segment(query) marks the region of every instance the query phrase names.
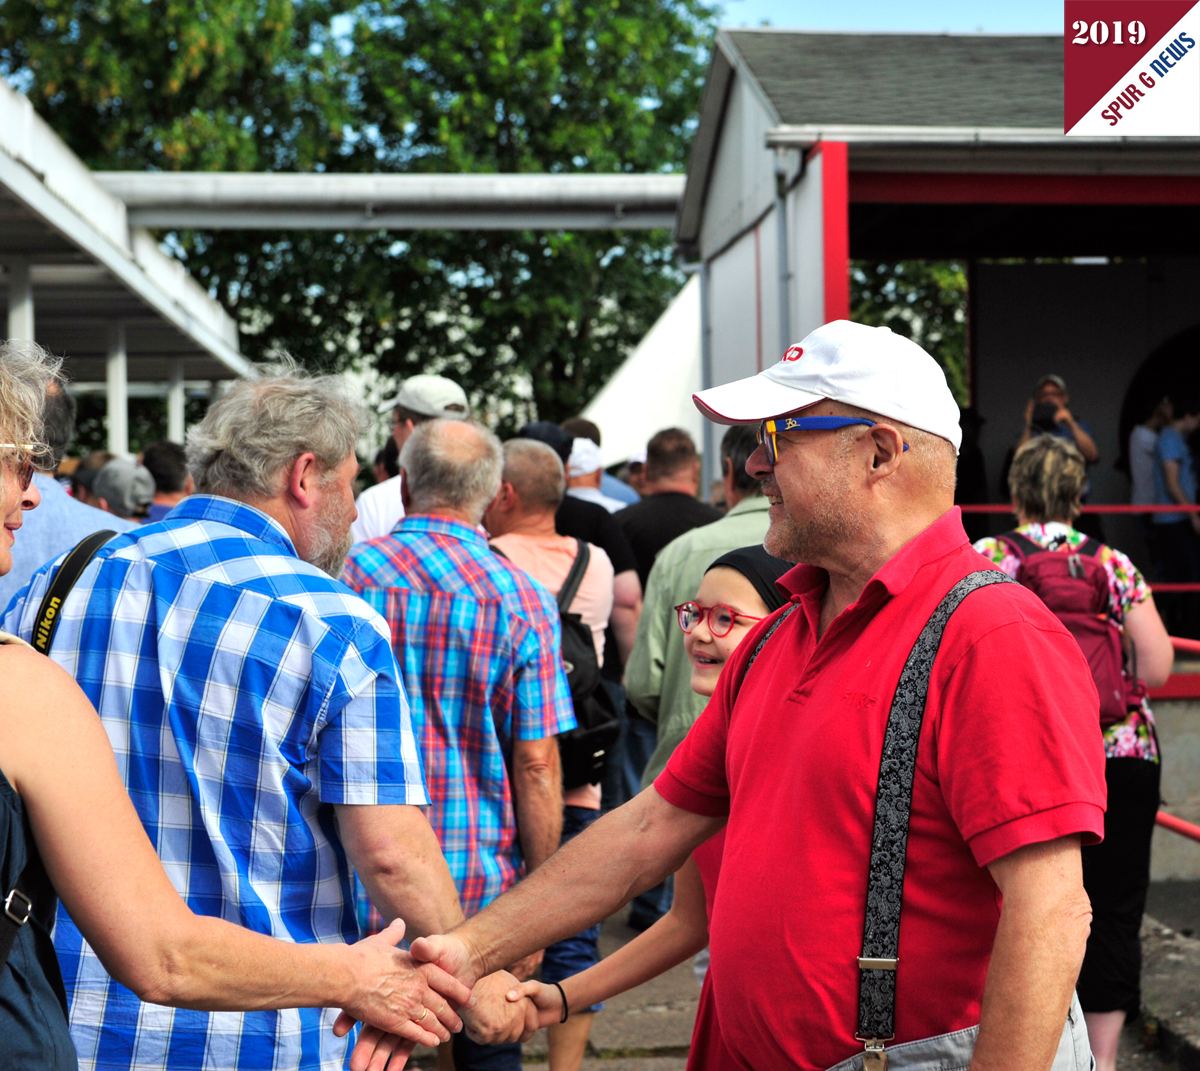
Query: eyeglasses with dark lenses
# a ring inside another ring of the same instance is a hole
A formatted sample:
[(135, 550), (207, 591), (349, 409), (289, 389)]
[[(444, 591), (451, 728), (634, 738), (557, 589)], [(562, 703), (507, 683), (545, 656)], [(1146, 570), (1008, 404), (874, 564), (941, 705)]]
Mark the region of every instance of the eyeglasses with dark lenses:
[(678, 616), (679, 626), (684, 633), (691, 633), (707, 616), (709, 629), (714, 637), (721, 638), (729, 634), (739, 618), (755, 621), (763, 620), (763, 618), (741, 613), (724, 604), (716, 604), (710, 607), (704, 607), (693, 601), (673, 607)]

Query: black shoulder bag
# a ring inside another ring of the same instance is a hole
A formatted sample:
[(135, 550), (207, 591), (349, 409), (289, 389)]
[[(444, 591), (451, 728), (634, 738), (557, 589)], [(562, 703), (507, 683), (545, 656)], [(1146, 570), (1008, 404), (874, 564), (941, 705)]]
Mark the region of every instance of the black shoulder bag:
[(578, 726), (558, 736), (562, 771), (562, 783), (565, 790), (599, 782), (607, 771), (611, 750), (619, 737), (620, 725), (614, 705), (602, 679), (591, 628), (579, 616), (568, 611), (579, 589), (590, 561), (590, 549), (585, 541), (577, 539), (577, 555), (557, 597), (561, 626), (561, 652)]
[[(13, 887), (6, 892), (3, 901), (3, 913), (0, 917), (0, 969), (5, 964), (21, 928), (32, 918), (38, 918), (48, 929), (52, 922), (56, 894), (45, 871), (35, 844), (30, 838), (26, 864)], [(43, 654), (48, 654), (59, 622), (59, 612), (68, 594), (96, 553), (117, 533), (107, 530), (88, 535), (67, 554), (50, 584), (39, 606), (32, 633), (34, 648)], [(50, 979), (59, 995), (65, 1010), (66, 1002), (61, 976)]]

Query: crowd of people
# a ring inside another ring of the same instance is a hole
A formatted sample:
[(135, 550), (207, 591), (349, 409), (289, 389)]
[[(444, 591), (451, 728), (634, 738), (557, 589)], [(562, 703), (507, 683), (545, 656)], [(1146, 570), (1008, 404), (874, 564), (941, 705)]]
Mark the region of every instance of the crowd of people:
[[(0, 347), (0, 656), (11, 687), (0, 700), (0, 890), (10, 911), (0, 922), (0, 1047), (21, 1068), (379, 1068), (430, 1043), (443, 1069), (520, 1071), (522, 1041), (548, 1027), (550, 1071), (579, 1071), (602, 1002), (691, 957), (702, 986), (689, 1069), (959, 1067), (1112, 1070), (1122, 1021), (1140, 1008), (1138, 928), (1144, 908), (1160, 757), (1146, 690), (1171, 672), (1172, 647), (1145, 580), (1127, 557), (1076, 527), (1095, 444), (1056, 376), (1041, 382), (1005, 479), (1018, 527), (970, 544), (954, 500), (969, 428), (932, 357), (891, 331), (838, 321), (816, 330), (766, 373), (696, 394), (699, 411), (721, 425), (719, 507), (702, 501), (697, 444), (680, 428), (660, 430), (617, 476), (604, 469), (600, 429), (585, 419), (527, 424), (504, 442), (473, 416), (467, 393), (442, 375), (412, 376), (384, 406), (392, 425), (362, 493), (356, 447), (371, 418), (341, 380), (285, 368), (235, 383), (179, 445), (151, 444), (136, 461), (90, 454), (60, 483), (75, 411), (57, 360), (30, 344)], [(637, 939), (601, 962), (598, 924), (627, 902)], [(1038, 426), (1039, 405), (1054, 407), (1054, 428)]]

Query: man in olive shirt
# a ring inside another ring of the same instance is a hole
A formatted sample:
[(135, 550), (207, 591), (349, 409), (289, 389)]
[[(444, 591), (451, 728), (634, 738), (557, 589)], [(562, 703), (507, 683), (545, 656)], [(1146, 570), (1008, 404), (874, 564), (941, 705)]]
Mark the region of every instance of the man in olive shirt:
[(657, 745), (643, 776), (643, 787), (653, 782), (708, 702), (690, 687), (691, 669), (673, 607), (694, 598), (705, 571), (721, 555), (744, 546), (761, 544), (767, 532), (769, 504), (762, 493), (761, 483), (746, 472), (745, 463), (758, 444), (753, 427), (736, 425), (727, 430), (721, 445), (722, 480), (729, 512), (721, 519), (686, 532), (661, 549), (650, 572), (635, 644), (626, 668), (627, 697), (644, 717), (657, 724)]

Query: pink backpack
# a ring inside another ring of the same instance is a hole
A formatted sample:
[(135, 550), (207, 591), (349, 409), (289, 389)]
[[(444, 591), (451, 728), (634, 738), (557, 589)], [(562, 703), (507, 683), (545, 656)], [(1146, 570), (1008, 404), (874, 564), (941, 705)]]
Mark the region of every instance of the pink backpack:
[(1146, 687), (1136, 677), (1136, 655), (1130, 643), (1131, 671), (1126, 673), (1122, 631), (1111, 617), (1111, 598), (1107, 572), (1096, 556), (1103, 545), (1089, 537), (1075, 552), (1049, 551), (1015, 531), (999, 536), (1021, 561), (1015, 579), (1039, 596), (1074, 636), (1087, 660), (1099, 695), (1100, 726), (1105, 728), (1124, 720), (1130, 711), (1139, 707)]

